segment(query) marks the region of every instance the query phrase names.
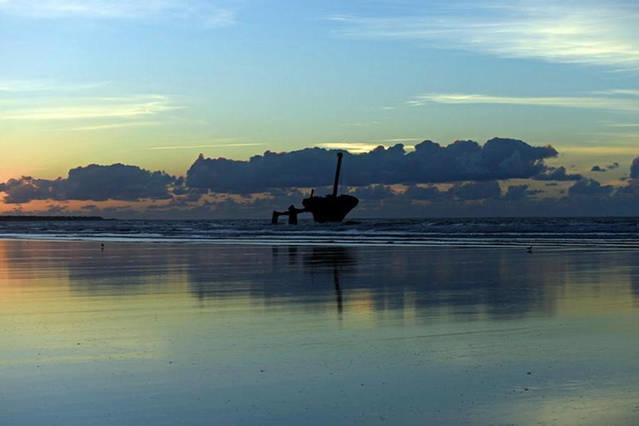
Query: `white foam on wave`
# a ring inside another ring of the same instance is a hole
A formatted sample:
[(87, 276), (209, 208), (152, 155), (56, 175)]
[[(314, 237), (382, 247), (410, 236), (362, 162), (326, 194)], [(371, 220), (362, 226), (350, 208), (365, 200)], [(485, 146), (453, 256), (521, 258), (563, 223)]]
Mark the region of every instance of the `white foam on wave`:
[(537, 249), (552, 250), (578, 249), (613, 250), (639, 250), (639, 218), (559, 218), (489, 219), (417, 219), (395, 220), (365, 220), (340, 224), (318, 225), (303, 221), (299, 226), (280, 225), (275, 227), (264, 221), (250, 220), (214, 221), (109, 221), (86, 224), (79, 222), (66, 222), (0, 223), (0, 238), (11, 239), (82, 241), (201, 243), (216, 244), (291, 245), (395, 246), (456, 247), (512, 247), (533, 246)]
[(263, 245), (286, 246), (294, 245), (303, 246), (363, 246), (380, 247), (384, 246), (407, 247), (493, 248), (525, 248), (532, 246), (537, 250), (549, 251), (574, 250), (639, 250), (639, 238), (594, 239), (584, 238), (574, 239), (552, 238), (536, 238), (520, 237), (514, 238), (476, 237), (472, 238), (438, 237), (434, 238), (430, 237), (396, 239), (388, 237), (384, 238), (379, 236), (369, 238), (355, 237), (304, 235), (287, 236), (283, 235), (277, 236), (213, 237), (208, 236), (196, 237), (141, 235), (112, 234), (108, 235), (19, 234), (0, 234), (0, 239), (37, 240), (44, 241), (84, 241), (107, 242), (211, 244), (224, 245)]

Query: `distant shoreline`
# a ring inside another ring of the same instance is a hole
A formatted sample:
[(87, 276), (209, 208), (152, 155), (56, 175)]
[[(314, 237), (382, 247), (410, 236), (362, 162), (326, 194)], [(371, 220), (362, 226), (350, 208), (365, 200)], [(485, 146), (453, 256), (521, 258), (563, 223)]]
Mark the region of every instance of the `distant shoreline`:
[(9, 216), (0, 216), (0, 222), (25, 222), (48, 221), (103, 221), (108, 220), (100, 216), (25, 216), (15, 216), (17, 215)]

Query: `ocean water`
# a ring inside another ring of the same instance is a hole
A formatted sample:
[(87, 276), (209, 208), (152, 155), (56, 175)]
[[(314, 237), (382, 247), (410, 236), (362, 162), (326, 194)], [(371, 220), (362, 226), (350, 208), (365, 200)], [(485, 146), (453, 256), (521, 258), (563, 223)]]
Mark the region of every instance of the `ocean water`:
[(266, 220), (216, 220), (196, 221), (124, 220), (61, 222), (0, 222), (0, 238), (23, 239), (176, 242), (235, 244), (294, 245), (372, 246), (388, 245), (415, 246), (486, 247), (534, 247), (554, 250), (569, 249), (628, 249), (633, 250), (639, 248), (639, 218), (508, 218), (452, 219), (353, 220), (340, 224), (317, 224), (307, 221), (295, 226), (282, 224), (273, 226)]

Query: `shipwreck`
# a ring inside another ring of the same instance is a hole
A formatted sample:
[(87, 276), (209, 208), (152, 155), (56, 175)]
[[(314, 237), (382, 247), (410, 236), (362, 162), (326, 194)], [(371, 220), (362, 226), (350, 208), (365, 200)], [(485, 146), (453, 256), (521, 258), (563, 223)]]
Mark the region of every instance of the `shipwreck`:
[(343, 221), (347, 214), (358, 205), (359, 201), (356, 197), (344, 194), (338, 195), (339, 184), (343, 154), (341, 152), (337, 154), (337, 164), (332, 194), (324, 196), (315, 196), (312, 189), (310, 196), (302, 200), (302, 204), (303, 208), (298, 208), (291, 204), (286, 211), (273, 211), (272, 218), (272, 223), (277, 224), (280, 216), (287, 216), (289, 224), (298, 224), (298, 215), (302, 213), (311, 213), (315, 222), (322, 223)]

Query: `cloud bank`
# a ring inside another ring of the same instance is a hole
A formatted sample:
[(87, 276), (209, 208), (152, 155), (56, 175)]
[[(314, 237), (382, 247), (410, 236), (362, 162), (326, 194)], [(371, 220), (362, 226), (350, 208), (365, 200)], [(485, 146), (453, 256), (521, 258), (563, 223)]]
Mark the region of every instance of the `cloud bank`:
[(174, 177), (162, 172), (151, 172), (138, 167), (120, 164), (115, 164), (110, 166), (92, 165), (71, 169), (67, 178), (59, 178), (54, 180), (40, 179), (25, 177), (10, 180), (0, 186), (0, 192), (6, 192), (5, 202), (10, 204), (23, 203), (35, 200), (82, 200), (101, 201), (112, 200), (135, 201), (143, 199), (166, 199), (171, 198), (168, 186), (176, 181)]
[(631, 166), (630, 177), (634, 179), (639, 179), (639, 157), (638, 157), (634, 159)]
[[(401, 144), (388, 148), (379, 147), (363, 154), (346, 154), (342, 191), (356, 196), (362, 200), (357, 210), (357, 217), (523, 216), (639, 215), (639, 157), (632, 162), (629, 180), (611, 185), (578, 175), (569, 175), (564, 167), (548, 167), (543, 160), (558, 155), (552, 147), (536, 147), (514, 139), (492, 139), (482, 146), (473, 141), (459, 141), (444, 147), (429, 140), (417, 145), (415, 151), (407, 152)], [(279, 153), (269, 152), (246, 161), (198, 158), (184, 177), (175, 177), (160, 171), (151, 171), (128, 165), (92, 165), (72, 169), (65, 178), (49, 179), (23, 177), (0, 184), (5, 203), (34, 212), (32, 202), (36, 202), (37, 214), (85, 214), (127, 218), (189, 218), (268, 217), (273, 208), (296, 204), (308, 193), (307, 187), (315, 187), (321, 193), (330, 189), (336, 150), (310, 148), (298, 151)], [(619, 167), (616, 162), (607, 167)]]
[(578, 174), (569, 174), (564, 166), (558, 167), (549, 167), (543, 172), (533, 177), (535, 180), (560, 182), (561, 181), (574, 181), (582, 179), (582, 175)]
[[(535, 177), (547, 171), (544, 160), (559, 155), (553, 147), (534, 147), (520, 140), (495, 138), (481, 145), (473, 141), (458, 141), (445, 147), (429, 140), (416, 145), (414, 151), (408, 153), (400, 143), (389, 148), (378, 147), (369, 152), (358, 154), (345, 153), (343, 179), (345, 186), (364, 186), (374, 184), (400, 184), (490, 180)], [(221, 158), (213, 159), (199, 157), (187, 172), (186, 181), (188, 187), (220, 192), (245, 193), (267, 191), (272, 188), (301, 187), (315, 187), (332, 183), (336, 149), (309, 148), (285, 153), (267, 152), (263, 155), (253, 157), (248, 161), (240, 161)]]

